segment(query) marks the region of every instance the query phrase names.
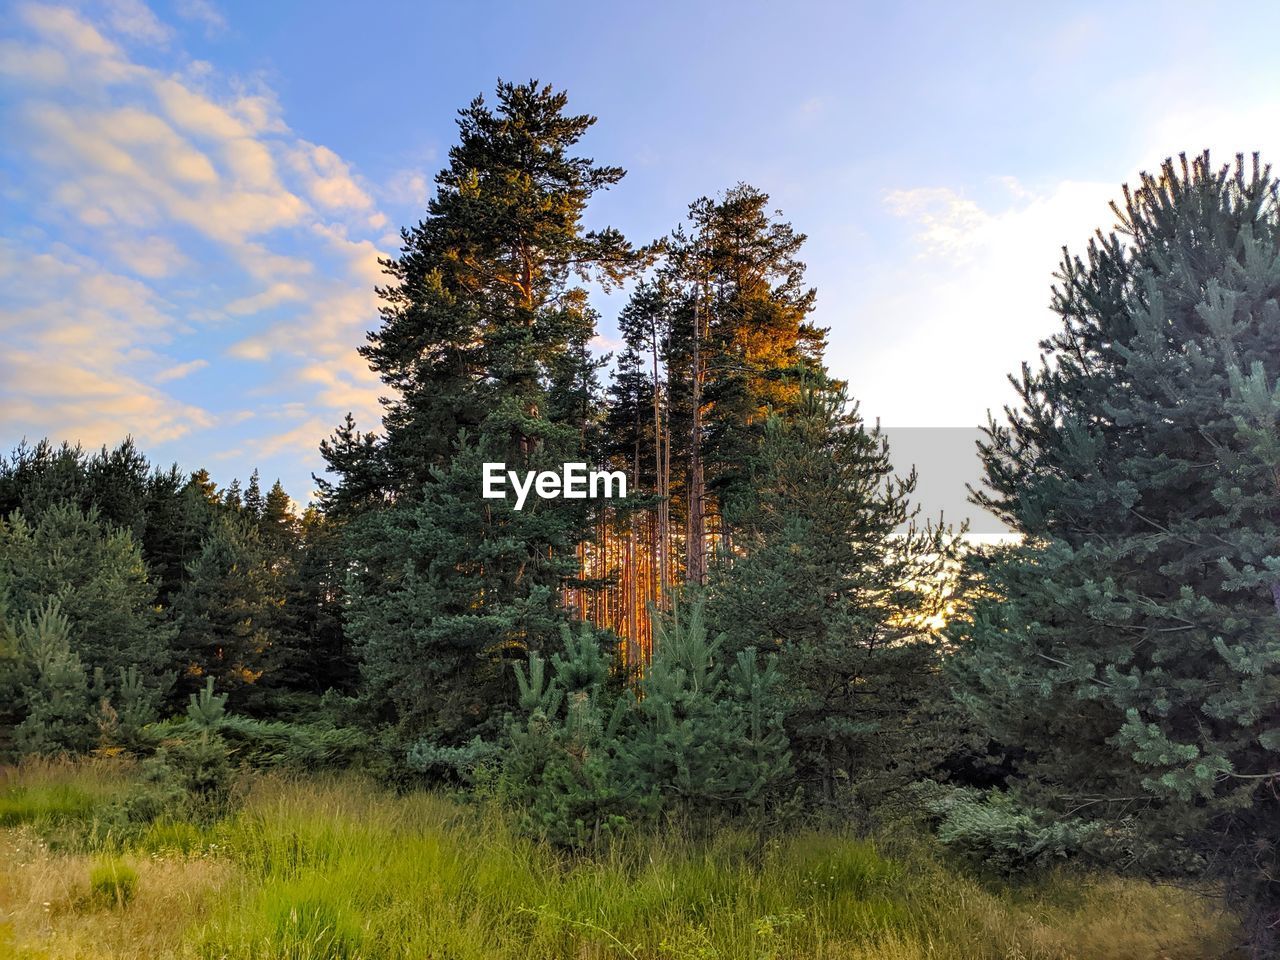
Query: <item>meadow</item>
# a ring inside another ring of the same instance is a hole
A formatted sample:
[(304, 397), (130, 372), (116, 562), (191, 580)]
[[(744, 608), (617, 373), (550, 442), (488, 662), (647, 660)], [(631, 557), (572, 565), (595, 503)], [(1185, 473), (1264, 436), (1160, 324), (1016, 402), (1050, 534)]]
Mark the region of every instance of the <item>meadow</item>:
[(1065, 960), (1072, 958), (1199, 960), (1235, 956), (1236, 924), (1213, 897), (1182, 888), (1066, 870), (1016, 883), (984, 878), (943, 859), (929, 840), (909, 836), (861, 837), (849, 832), (800, 829), (762, 841), (749, 830), (720, 829), (699, 840), (679, 828), (622, 837), (594, 857), (569, 857), (519, 834), (498, 807), (430, 792), (393, 793), (357, 777), (306, 778), (246, 773), (221, 808), (138, 815), (146, 779), (130, 763), (39, 761), (5, 769), (0, 785), (0, 957), (49, 960), (183, 957), (207, 960), (381, 960), (385, 958), (599, 958), (719, 960), (800, 958)]

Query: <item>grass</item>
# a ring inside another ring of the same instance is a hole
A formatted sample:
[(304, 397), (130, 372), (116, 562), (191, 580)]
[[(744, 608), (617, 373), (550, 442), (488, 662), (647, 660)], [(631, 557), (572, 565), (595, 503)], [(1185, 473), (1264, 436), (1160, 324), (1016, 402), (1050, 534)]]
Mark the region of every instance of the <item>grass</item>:
[(138, 879), (136, 871), (121, 859), (116, 857), (107, 857), (93, 866), (89, 876), (89, 895), (92, 902), (99, 905), (114, 906), (123, 909), (134, 897), (137, 891)]
[(33, 824), (42, 827), (90, 819), (99, 807), (120, 794), (127, 785), (129, 767), (119, 762), (72, 763), (64, 760), (40, 760), (24, 763), (21, 768), (0, 768), (0, 827), (10, 827), (22, 824)]
[(136, 873), (135, 892), (118, 910), (86, 910), (83, 899), (94, 858), (90, 853), (49, 850), (30, 820), (0, 832), (0, 878), (0, 924), (9, 923), (8, 947), (0, 925), (0, 956), (40, 958), (175, 957), (220, 960), (325, 960), (553, 958), (651, 960), (780, 960), (784, 958), (1061, 960), (1230, 957), (1235, 931), (1231, 919), (1191, 892), (1114, 878), (1060, 875), (1016, 888), (990, 887), (941, 863), (925, 844), (894, 853), (851, 835), (799, 832), (771, 841), (761, 854), (752, 835), (728, 830), (695, 845), (669, 834), (631, 837), (595, 859), (570, 859), (514, 833), (500, 812), (470, 809), (431, 793), (397, 797), (357, 781), (291, 781), (262, 776), (254, 781), (239, 812), (212, 826), (159, 822), (133, 840), (124, 858)]

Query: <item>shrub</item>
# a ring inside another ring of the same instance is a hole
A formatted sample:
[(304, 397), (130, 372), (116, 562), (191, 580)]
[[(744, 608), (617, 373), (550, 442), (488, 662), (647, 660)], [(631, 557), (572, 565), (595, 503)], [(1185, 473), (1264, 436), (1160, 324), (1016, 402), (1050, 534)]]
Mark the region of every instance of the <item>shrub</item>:
[(1000, 872), (1015, 873), (1043, 867), (1052, 862), (1096, 851), (1105, 839), (1098, 826), (1075, 818), (1057, 818), (1020, 802), (1010, 794), (997, 790), (986, 792), (968, 789), (958, 789), (929, 801), (930, 811), (941, 817), (937, 836), (944, 845), (969, 860)]

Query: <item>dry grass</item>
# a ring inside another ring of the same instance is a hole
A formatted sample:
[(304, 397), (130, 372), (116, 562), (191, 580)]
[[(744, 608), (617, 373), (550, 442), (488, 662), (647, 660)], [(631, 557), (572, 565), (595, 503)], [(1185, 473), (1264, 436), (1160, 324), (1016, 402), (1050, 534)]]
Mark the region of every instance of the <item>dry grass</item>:
[(28, 827), (0, 830), (0, 917), (8, 941), (0, 940), (0, 956), (17, 960), (149, 960), (177, 956), (187, 929), (206, 915), (216, 893), (225, 887), (234, 872), (232, 865), (209, 857), (188, 857), (156, 854), (127, 856), (123, 859), (138, 875), (137, 891), (125, 907), (104, 904), (90, 896), (90, 875), (99, 858), (90, 854), (54, 852)]

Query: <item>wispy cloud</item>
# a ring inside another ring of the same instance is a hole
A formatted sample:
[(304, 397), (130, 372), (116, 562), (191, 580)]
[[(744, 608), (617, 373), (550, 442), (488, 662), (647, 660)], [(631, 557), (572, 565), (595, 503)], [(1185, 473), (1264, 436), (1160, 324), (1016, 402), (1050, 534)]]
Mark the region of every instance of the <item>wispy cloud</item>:
[[(224, 76), (181, 53), (180, 30), (161, 22), (141, 0), (107, 0), (89, 12), (43, 3), (22, 4), (0, 42), (0, 74), (11, 92), (4, 127), (29, 160), (24, 188), (38, 202), (28, 210), (29, 222), (4, 239), (0, 315), (11, 346), (0, 358), (1, 432), (45, 433), (96, 443), (129, 433), (158, 442), (224, 423), (217, 403), (183, 399), (186, 377), (209, 366), (202, 329), (213, 324), (224, 344), (217, 365), (248, 385), (238, 391), (275, 410), (298, 408), (276, 433), (253, 440), (259, 453), (285, 449), (314, 456), (319, 438), (350, 408), (367, 421), (376, 415), (377, 383), (353, 352), (377, 314), (371, 286), (378, 276), (376, 238), (386, 233), (387, 221), (361, 177), (338, 153), (291, 131), (271, 90), (244, 78)], [(205, 0), (181, 0), (177, 14), (212, 32), (227, 28), (220, 11)], [(75, 238), (73, 248), (49, 238)]]
[(177, 0), (176, 9), (179, 16), (186, 20), (194, 22), (203, 26), (207, 34), (216, 36), (227, 29), (227, 23), (221, 12), (208, 0)]

